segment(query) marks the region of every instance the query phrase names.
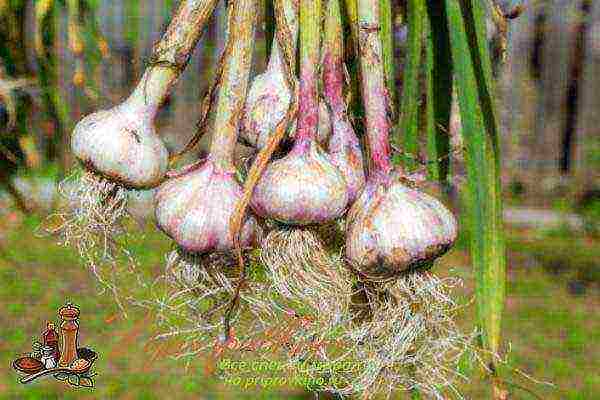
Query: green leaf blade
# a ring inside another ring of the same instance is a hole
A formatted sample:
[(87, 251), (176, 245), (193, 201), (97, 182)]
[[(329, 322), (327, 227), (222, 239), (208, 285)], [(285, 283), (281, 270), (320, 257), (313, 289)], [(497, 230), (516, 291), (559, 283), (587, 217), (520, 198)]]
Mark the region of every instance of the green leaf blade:
[(483, 29), (485, 21), (479, 3), (468, 0), (446, 0), (452, 52), (466, 153), (466, 161), (468, 180), (468, 202), (465, 208), (469, 213), (469, 221), (471, 236), (471, 252), (476, 278), (476, 290), (478, 317), (483, 333), (483, 343), (486, 349), (495, 354), (499, 353), (501, 321), (505, 296), (505, 249), (502, 222), (502, 211), (500, 181), (500, 172), (499, 131), (494, 107), (490, 57)]

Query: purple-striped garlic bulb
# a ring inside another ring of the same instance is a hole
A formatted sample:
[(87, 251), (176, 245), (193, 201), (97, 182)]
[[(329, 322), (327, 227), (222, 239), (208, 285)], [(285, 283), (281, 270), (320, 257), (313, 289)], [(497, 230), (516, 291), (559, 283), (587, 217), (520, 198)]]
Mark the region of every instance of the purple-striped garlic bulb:
[(252, 207), (257, 214), (265, 218), (270, 218), (289, 225), (310, 225), (328, 222), (340, 217), (345, 211), (348, 200), (348, 192), (346, 182), (342, 174), (329, 159), (329, 157), (314, 139), (296, 139), (294, 147), (287, 156), (273, 162), (268, 166), (254, 190), (251, 203)]
[(394, 276), (405, 271), (421, 267), (444, 254), (455, 242), (457, 235), (457, 223), (451, 212), (438, 200), (408, 185), (402, 173), (392, 173), (389, 143), (390, 122), (387, 113), (387, 96), (384, 78), (380, 39), (377, 31), (369, 30), (368, 26), (377, 26), (378, 8), (372, 9), (373, 5), (371, 1), (359, 1), (359, 10), (364, 20), (361, 29), (360, 55), (362, 91), (366, 117), (366, 132), (371, 160), (370, 171), (365, 188), (347, 214), (346, 224), (346, 259), (352, 267), (367, 276)]
[(365, 183), (365, 177), (362, 152), (359, 140), (355, 133), (347, 113), (347, 107), (343, 94), (344, 79), (343, 62), (343, 40), (340, 10), (337, 0), (329, 0), (325, 26), (323, 64), (323, 75), (324, 97), (331, 111), (332, 127), (332, 134), (329, 140), (328, 149), (332, 163), (339, 169), (344, 176), (348, 189), (348, 199), (350, 204), (354, 202)]
[[(167, 181), (160, 186), (155, 196), (156, 208), (156, 218), (159, 228), (175, 241), (182, 249), (190, 253), (222, 252), (229, 251), (233, 248), (233, 239), (229, 231), (229, 222), (242, 193), (242, 189), (235, 176), (235, 170), (231, 165), (225, 168), (220, 164), (209, 157), (183, 173)], [(248, 247), (257, 243), (260, 238), (260, 228), (254, 216), (248, 216), (241, 231), (240, 242), (243, 247)]]
[(452, 247), (457, 237), (457, 223), (451, 212), (437, 199), (415, 188), (398, 174), (380, 174), (376, 173), (370, 176), (363, 191), (347, 215), (346, 246), (346, 257), (356, 269), (368, 276), (392, 276), (405, 271), (422, 267), (439, 257)]
[[(236, 169), (233, 162), (241, 113), (246, 92), (250, 70), (255, 26), (256, 1), (235, 2), (232, 14), (230, 38), (232, 51), (224, 66), (221, 85), (216, 106), (214, 129), (209, 155), (206, 160), (197, 163), (161, 185), (157, 191), (155, 198), (156, 206), (156, 218), (159, 228), (175, 241), (181, 250), (188, 253), (199, 254), (218, 252), (230, 252), (234, 247), (233, 237), (230, 231), (230, 221), (242, 194), (242, 189), (236, 178)], [(247, 216), (242, 228), (240, 241), (242, 246), (250, 246), (256, 244), (260, 238), (261, 230), (253, 216)]]
[[(256, 76), (253, 81), (249, 90), (245, 105), (245, 110), (242, 128), (240, 135), (244, 142), (258, 150), (266, 146), (277, 125), (283, 120), (291, 102), (291, 93), (286, 81), (283, 54), (276, 37), (273, 41), (269, 63), (265, 72)], [(288, 27), (292, 36), (293, 48), (291, 52), (295, 53), (295, 45), (297, 41), (298, 29), (298, 0), (283, 0), (283, 4), (286, 18), (288, 22)], [(319, 127), (316, 139), (322, 144), (326, 143), (331, 133), (331, 123), (326, 105), (320, 101), (319, 108)], [(295, 137), (295, 131), (293, 128), (289, 134), (291, 138)]]

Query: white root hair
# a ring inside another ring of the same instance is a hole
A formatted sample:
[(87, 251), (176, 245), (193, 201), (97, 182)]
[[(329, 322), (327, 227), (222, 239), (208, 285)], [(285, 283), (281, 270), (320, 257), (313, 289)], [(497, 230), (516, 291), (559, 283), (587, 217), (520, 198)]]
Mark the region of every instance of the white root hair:
[(62, 210), (48, 216), (38, 231), (43, 234), (56, 236), (60, 245), (73, 247), (104, 289), (112, 293), (120, 308), (126, 315), (116, 277), (122, 273), (130, 273), (135, 270), (137, 263), (132, 254), (127, 248), (126, 242), (128, 234), (123, 222), (127, 215), (127, 204), (128, 192), (125, 187), (86, 170), (84, 173), (75, 172), (60, 183), (58, 189), (59, 193), (65, 200)]

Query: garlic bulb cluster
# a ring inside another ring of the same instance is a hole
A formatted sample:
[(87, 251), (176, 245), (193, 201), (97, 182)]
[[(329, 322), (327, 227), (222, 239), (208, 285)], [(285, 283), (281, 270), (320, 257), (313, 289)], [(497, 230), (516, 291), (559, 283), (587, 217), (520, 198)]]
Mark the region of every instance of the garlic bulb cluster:
[[(85, 117), (76, 125), (71, 138), (72, 151), (87, 169), (124, 186), (139, 189), (156, 187), (163, 179), (167, 168), (168, 152), (161, 139), (157, 134), (154, 125), (154, 119), (167, 88), (164, 81), (172, 81), (174, 72), (169, 69), (157, 69), (147, 71), (140, 84), (127, 100), (111, 109), (98, 111)], [(150, 87), (154, 89), (143, 90)]]
[(347, 215), (346, 244), (346, 258), (353, 267), (367, 276), (393, 276), (403, 272), (424, 266), (442, 255), (453, 245), (457, 236), (457, 223), (451, 212), (437, 199), (415, 188), (411, 187), (396, 176), (379, 176), (369, 180), (365, 188)]
[[(170, 237), (183, 249), (190, 253), (203, 253), (211, 251), (227, 251), (233, 249), (233, 239), (229, 229), (229, 222), (242, 193), (242, 188), (235, 178), (235, 172), (224, 170), (209, 158), (202, 164), (180, 176), (170, 179), (160, 186), (155, 196), (156, 208), (156, 218), (158, 227)], [(245, 247), (255, 245), (260, 241), (262, 230), (253, 216), (248, 216), (244, 222), (240, 236), (240, 244)]]

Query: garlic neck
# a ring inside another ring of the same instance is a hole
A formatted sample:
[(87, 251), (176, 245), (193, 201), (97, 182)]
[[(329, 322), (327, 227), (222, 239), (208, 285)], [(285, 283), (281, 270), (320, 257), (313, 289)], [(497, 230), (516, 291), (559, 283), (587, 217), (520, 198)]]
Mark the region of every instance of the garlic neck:
[(139, 110), (142, 114), (141, 116), (145, 118), (153, 119), (167, 96), (178, 75), (174, 69), (162, 66), (156, 66), (147, 68), (135, 89), (127, 99), (124, 104)]
[[(296, 52), (298, 35), (298, 0), (282, 0), (285, 16), (291, 36), (292, 42), (291, 51), (293, 56)], [(283, 74), (285, 70), (283, 66), (284, 59), (283, 52), (279, 45), (276, 33), (273, 40), (269, 62), (267, 67), (267, 71), (272, 74), (278, 73)], [(292, 60), (293, 65), (295, 60)]]

